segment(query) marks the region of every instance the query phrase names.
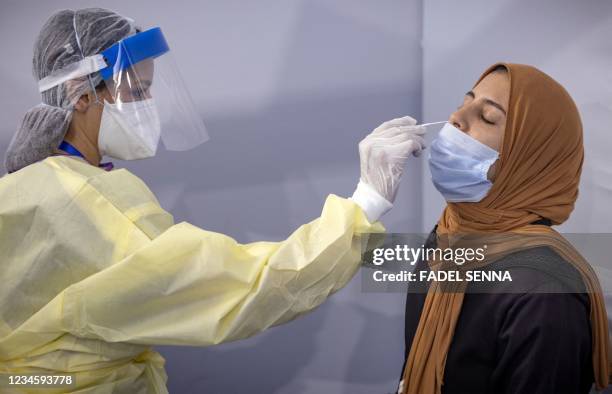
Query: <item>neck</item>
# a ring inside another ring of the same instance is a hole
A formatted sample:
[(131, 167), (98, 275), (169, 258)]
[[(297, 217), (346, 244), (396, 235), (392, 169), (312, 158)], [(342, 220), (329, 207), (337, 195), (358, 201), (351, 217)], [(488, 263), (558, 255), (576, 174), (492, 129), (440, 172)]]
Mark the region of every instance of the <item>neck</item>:
[(94, 141), (87, 132), (83, 132), (78, 123), (73, 119), (64, 138), (64, 140), (76, 148), (84, 157), (87, 162), (94, 166), (98, 166), (101, 160), (101, 157), (98, 150), (97, 141)]

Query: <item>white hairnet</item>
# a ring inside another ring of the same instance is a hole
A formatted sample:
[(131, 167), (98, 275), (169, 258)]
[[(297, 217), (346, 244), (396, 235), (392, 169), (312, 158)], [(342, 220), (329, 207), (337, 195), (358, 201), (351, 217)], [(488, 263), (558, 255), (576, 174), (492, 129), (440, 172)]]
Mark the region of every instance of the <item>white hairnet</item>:
[[(33, 63), (33, 74), (38, 81), (61, 69), (80, 61), (85, 57), (97, 54), (124, 38), (137, 32), (132, 20), (108, 10), (96, 8), (77, 10), (62, 10), (54, 13), (43, 26), (34, 46)], [(5, 164), (8, 172), (13, 172), (47, 157), (59, 146), (68, 128), (72, 115), (74, 105), (82, 95), (90, 91), (102, 81), (99, 72), (67, 81), (42, 92), (42, 103), (29, 110), (25, 115), (20, 127), (14, 136), (6, 153)]]

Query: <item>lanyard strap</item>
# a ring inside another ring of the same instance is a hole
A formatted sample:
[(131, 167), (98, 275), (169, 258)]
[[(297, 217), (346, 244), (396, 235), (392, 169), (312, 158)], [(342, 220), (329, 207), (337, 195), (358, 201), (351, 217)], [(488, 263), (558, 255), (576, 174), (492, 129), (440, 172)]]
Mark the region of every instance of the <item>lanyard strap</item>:
[(67, 153), (71, 155), (80, 157), (84, 159), (85, 159), (81, 152), (72, 145), (65, 141), (61, 141), (63, 142), (59, 145), (59, 149), (60, 149)]
[[(80, 157), (84, 159), (86, 159), (85, 158), (79, 150), (69, 143), (65, 141), (62, 141), (58, 148), (62, 150), (70, 155)], [(106, 163), (100, 163), (98, 167), (103, 169), (106, 171), (110, 171), (114, 169), (114, 166), (112, 162), (108, 162)]]

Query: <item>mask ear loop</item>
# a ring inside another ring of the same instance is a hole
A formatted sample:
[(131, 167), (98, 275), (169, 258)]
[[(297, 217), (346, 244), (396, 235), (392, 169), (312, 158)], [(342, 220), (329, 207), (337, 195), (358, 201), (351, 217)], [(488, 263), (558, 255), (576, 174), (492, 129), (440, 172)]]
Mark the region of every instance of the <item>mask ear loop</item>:
[[(77, 29), (76, 22), (76, 16), (78, 11), (75, 11), (73, 17), (73, 27), (75, 34), (76, 43), (80, 53), (83, 59), (85, 58), (81, 45), (80, 40)], [(98, 96), (90, 74), (88, 74), (87, 77), (90, 85), (95, 97), (95, 104), (103, 105), (104, 104), (100, 101)]]

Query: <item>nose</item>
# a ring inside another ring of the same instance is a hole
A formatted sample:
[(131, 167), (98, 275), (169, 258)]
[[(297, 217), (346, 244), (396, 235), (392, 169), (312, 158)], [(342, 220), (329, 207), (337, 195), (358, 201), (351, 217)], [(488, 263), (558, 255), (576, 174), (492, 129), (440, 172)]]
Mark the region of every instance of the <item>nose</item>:
[(449, 118), (449, 122), (455, 127), (465, 132), (469, 132), (469, 125), (467, 119), (466, 108), (460, 108), (452, 113)]

